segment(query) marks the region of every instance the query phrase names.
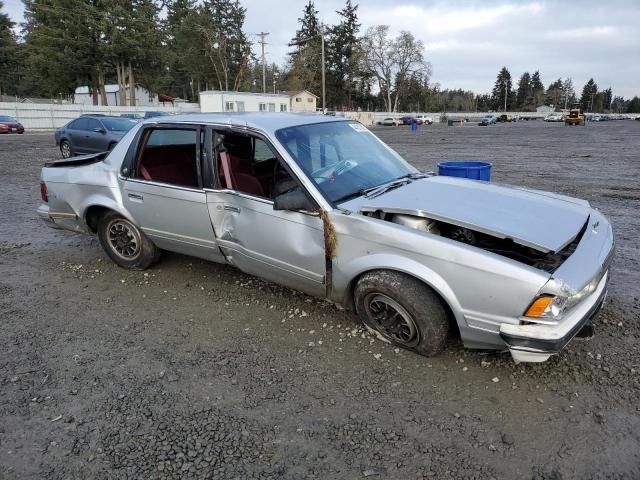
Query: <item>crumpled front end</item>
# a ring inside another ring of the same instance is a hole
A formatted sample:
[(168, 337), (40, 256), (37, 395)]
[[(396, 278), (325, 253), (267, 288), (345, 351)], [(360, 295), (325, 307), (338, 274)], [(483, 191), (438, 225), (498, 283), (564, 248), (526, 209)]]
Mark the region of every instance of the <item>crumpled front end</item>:
[(521, 316), (519, 324), (500, 324), (500, 336), (507, 345), (516, 362), (542, 362), (563, 349), (600, 311), (606, 299), (608, 282), (610, 277), (609, 269), (614, 251), (614, 238), (611, 225), (599, 212), (592, 210), (585, 233), (575, 251), (554, 273), (552, 277), (541, 290), (534, 303), (540, 299), (547, 299), (548, 309), (530, 315), (531, 308)]

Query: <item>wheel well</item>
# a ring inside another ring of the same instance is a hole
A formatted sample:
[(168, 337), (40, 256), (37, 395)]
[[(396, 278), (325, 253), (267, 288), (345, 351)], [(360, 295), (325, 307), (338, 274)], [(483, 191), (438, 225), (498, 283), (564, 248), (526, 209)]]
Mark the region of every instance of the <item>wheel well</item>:
[(418, 281), (434, 292), (433, 293), (439, 297), (447, 312), (447, 317), (451, 328), (450, 329), (451, 334), (456, 338), (460, 339), (461, 338), (458, 324), (451, 308), (446, 299), (436, 290), (429, 284), (422, 279), (414, 275), (412, 275), (403, 271), (389, 268), (379, 268), (365, 271), (361, 273), (352, 280), (349, 286), (349, 305), (355, 312), (355, 289), (357, 284), (361, 277), (370, 272), (385, 270), (396, 272)]
[(108, 208), (101, 206), (95, 205), (88, 208), (85, 215), (85, 221), (88, 226), (93, 233), (97, 233), (97, 228), (99, 220), (104, 214), (112, 210)]

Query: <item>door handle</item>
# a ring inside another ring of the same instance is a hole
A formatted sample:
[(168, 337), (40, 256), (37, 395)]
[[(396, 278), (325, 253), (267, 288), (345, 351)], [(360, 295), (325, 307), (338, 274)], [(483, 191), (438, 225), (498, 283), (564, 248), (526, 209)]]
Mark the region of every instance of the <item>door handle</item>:
[(143, 195), (135, 193), (128, 193), (128, 198), (133, 199), (131, 200), (143, 201)]
[(241, 209), (238, 207), (230, 205), (224, 205), (224, 210), (233, 212), (238, 213), (240, 213)]

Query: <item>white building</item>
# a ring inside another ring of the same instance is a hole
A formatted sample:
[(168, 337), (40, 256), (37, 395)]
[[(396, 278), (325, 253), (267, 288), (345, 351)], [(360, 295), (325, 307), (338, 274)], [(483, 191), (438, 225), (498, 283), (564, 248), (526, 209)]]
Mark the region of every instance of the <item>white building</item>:
[[(158, 96), (139, 86), (135, 88), (136, 106), (155, 106), (159, 105)], [(93, 97), (88, 86), (82, 86), (76, 88), (74, 95), (74, 104), (93, 105)], [(107, 104), (111, 106), (120, 106), (119, 86), (114, 84), (110, 84), (105, 86)], [(126, 93), (127, 105), (130, 105), (130, 89), (126, 87)], [(99, 106), (101, 103), (101, 98), (98, 93), (98, 98)]]
[(296, 92), (287, 92), (280, 94), (254, 93), (248, 92), (218, 91), (206, 91), (200, 92), (200, 102), (201, 112), (315, 112), (317, 96), (305, 90)]

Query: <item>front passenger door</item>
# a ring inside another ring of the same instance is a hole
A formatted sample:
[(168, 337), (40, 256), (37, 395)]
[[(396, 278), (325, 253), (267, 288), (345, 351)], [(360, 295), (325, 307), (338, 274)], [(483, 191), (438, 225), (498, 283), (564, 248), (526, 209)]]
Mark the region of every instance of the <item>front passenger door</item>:
[[(263, 195), (242, 191), (240, 185), (232, 185), (231, 188), (218, 188), (206, 189), (208, 207), (218, 243), (228, 262), (243, 271), (318, 297), (326, 296), (326, 263), (324, 245), (324, 225), (318, 214), (306, 211), (286, 211), (274, 210), (273, 200), (267, 192)], [(263, 139), (250, 136), (253, 143), (251, 164), (255, 167), (252, 175), (256, 175), (256, 163), (272, 157), (281, 163), (274, 149)], [(272, 163), (272, 180), (287, 171), (283, 165)], [(292, 177), (288, 179), (279, 177), (280, 181), (296, 181)], [(214, 171), (220, 171), (218, 159)], [(218, 180), (214, 185), (221, 185)], [(265, 152), (266, 147), (271, 153)], [(257, 154), (262, 158), (256, 159)]]

